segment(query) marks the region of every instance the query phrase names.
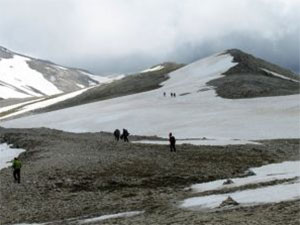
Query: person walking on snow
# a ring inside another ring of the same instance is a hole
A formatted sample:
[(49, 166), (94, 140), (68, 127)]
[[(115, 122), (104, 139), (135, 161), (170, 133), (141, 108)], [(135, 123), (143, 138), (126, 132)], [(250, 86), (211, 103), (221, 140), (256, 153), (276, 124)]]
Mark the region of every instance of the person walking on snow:
[(176, 146), (175, 148), (176, 141), (175, 137), (171, 134), (173, 133), (169, 133), (169, 137), (170, 147), (170, 152), (174, 152), (172, 151), (176, 152)]
[(20, 174), (22, 165), (21, 161), (17, 158), (14, 158), (12, 165), (13, 171), (13, 176), (15, 181), (19, 183), (20, 183)]

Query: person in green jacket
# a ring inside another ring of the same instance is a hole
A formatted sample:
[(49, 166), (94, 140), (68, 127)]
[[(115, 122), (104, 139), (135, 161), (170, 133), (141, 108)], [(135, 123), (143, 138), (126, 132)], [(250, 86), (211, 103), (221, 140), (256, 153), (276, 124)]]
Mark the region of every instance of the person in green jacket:
[(16, 182), (20, 183), (20, 173), (22, 165), (21, 161), (17, 158), (14, 158), (12, 165), (13, 171), (13, 176)]

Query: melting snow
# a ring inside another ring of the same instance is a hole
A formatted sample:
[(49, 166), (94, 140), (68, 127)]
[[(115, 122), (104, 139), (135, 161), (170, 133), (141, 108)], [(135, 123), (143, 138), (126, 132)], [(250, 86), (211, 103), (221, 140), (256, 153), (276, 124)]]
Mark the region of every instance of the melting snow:
[(164, 68), (164, 67), (165, 66), (159, 65), (148, 69), (146, 69), (140, 72), (141, 73), (151, 72), (160, 70)]
[[(132, 211), (130, 212), (126, 212), (114, 214), (108, 215), (103, 215), (103, 216), (86, 219), (82, 219), (76, 218), (66, 219), (72, 224), (83, 224), (94, 223), (110, 219), (119, 218), (123, 218), (136, 216), (144, 213), (144, 211)], [(54, 223), (54, 222), (47, 222), (45, 223), (40, 223), (26, 224), (28, 223), (14, 224), (15, 225), (43, 225), (50, 224)], [(64, 220), (62, 221), (55, 221), (55, 222), (56, 223), (60, 223), (66, 221)]]
[(180, 207), (193, 208), (193, 207), (200, 208), (213, 208), (217, 207), (229, 196), (239, 203), (245, 205), (255, 204), (272, 203), (296, 199), (300, 198), (300, 161), (293, 161), (287, 162), (273, 164), (251, 169), (257, 175), (243, 178), (230, 179), (235, 183), (228, 185), (223, 185), (224, 180), (219, 180), (200, 184), (192, 185), (191, 187), (193, 191), (200, 192), (224, 189), (225, 188), (231, 188), (249, 184), (266, 182), (271, 181), (295, 178), (297, 178), (296, 181), (282, 184), (269, 186), (261, 188), (245, 190), (223, 194), (219, 194), (189, 198), (183, 201)]
[(282, 202), (283, 201), (299, 199), (300, 197), (300, 184), (298, 179), (298, 182), (271, 186), (249, 190), (240, 191), (231, 193), (216, 195), (211, 195), (207, 196), (190, 198), (183, 201), (180, 207), (187, 208), (195, 208), (206, 209), (206, 208), (210, 209), (218, 207), (222, 202), (228, 198), (228, 196), (232, 197), (237, 203), (244, 205), (254, 205), (261, 204)]
[(15, 156), (16, 157), (21, 153), (25, 151), (24, 149), (20, 149), (12, 148), (8, 145), (6, 143), (2, 143), (1, 145), (0, 143), (0, 170), (7, 167), (11, 166), (11, 160), (13, 160)]
[(80, 84), (76, 84), (77, 86), (81, 88), (85, 88), (85, 86)]
[(125, 217), (130, 217), (138, 215), (143, 213), (143, 211), (133, 211), (131, 212), (127, 212), (115, 214), (101, 216), (99, 217), (91, 218), (78, 221), (80, 225), (81, 224), (84, 224), (97, 222), (109, 219)]
[(272, 75), (280, 78), (283, 79), (299, 83), (300, 81), (295, 79), (290, 78), (285, 76), (272, 71), (265, 69), (261, 69), (268, 73), (272, 74)]
[(218, 180), (210, 182), (192, 185), (191, 187), (193, 191), (197, 192), (201, 192), (213, 190), (217, 190), (225, 188), (229, 188), (236, 187), (249, 184), (266, 182), (271, 181), (277, 180), (288, 179), (298, 177), (300, 177), (300, 161), (291, 161), (287, 162), (272, 164), (256, 168), (249, 169), (254, 172), (256, 175), (243, 178), (236, 178), (230, 179), (235, 183), (227, 185), (222, 185), (227, 179)]

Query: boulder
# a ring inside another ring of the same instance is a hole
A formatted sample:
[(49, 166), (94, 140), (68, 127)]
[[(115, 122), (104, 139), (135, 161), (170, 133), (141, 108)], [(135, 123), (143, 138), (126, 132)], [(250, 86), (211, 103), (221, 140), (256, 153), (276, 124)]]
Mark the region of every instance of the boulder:
[(230, 179), (228, 179), (222, 183), (224, 184), (222, 185), (227, 185), (235, 183)]
[(219, 207), (220, 208), (231, 206), (236, 206), (240, 204), (234, 200), (234, 199), (229, 196), (228, 197), (228, 198), (221, 203)]

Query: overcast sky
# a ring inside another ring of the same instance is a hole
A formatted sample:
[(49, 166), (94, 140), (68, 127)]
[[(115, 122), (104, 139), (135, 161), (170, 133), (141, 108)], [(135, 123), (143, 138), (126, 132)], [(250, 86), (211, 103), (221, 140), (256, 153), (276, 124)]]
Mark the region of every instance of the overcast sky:
[(166, 61), (173, 61), (187, 63), (216, 52), (231, 48), (239, 48), (245, 51), (295, 71), (299, 73), (300, 17), (300, 0), (0, 0), (0, 45), (17, 52), (52, 61), (59, 64), (86, 69), (97, 74), (104, 74), (136, 71)]

